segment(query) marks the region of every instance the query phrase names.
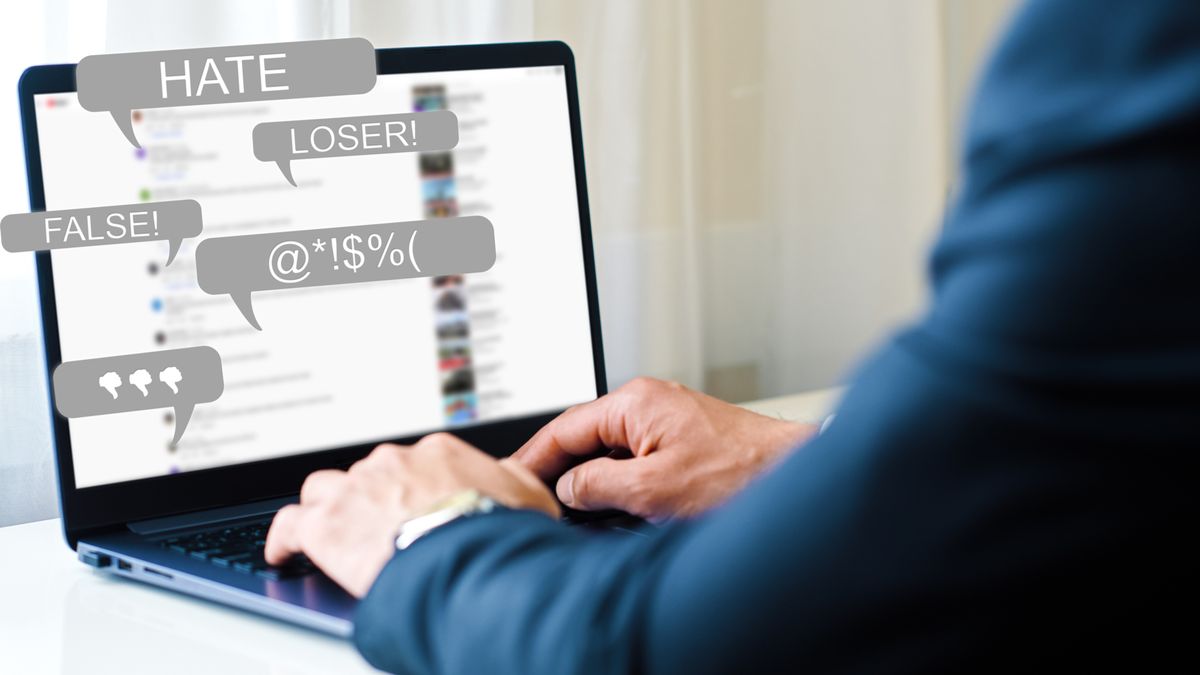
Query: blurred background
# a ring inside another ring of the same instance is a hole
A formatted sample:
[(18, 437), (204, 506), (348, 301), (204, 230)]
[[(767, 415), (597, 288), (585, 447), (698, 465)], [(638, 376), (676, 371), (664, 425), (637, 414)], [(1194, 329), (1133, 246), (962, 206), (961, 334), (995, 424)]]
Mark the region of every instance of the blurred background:
[[(956, 180), (958, 132), (978, 67), (1017, 0), (353, 0), (30, 0), (5, 8), (0, 31), (0, 139), (0, 215), (28, 210), (16, 91), (18, 75), (30, 64), (77, 61), (87, 54), (351, 36), (364, 36), (380, 47), (554, 39), (567, 41), (576, 55), (609, 387), (643, 374), (674, 379), (734, 403), (839, 384), (866, 350), (923, 308), (925, 291), (924, 258)], [(47, 396), (32, 255), (0, 252), (0, 526), (56, 515)]]

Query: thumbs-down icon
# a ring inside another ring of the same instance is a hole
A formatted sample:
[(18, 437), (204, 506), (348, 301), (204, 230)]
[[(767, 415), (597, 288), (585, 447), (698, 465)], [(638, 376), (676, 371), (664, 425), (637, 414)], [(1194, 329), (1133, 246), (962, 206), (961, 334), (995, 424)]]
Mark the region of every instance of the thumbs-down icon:
[(144, 397), (148, 395), (147, 385), (151, 383), (152, 379), (150, 373), (145, 369), (138, 369), (129, 375), (129, 383), (137, 387)]
[(170, 366), (159, 372), (158, 377), (159, 381), (166, 384), (172, 391), (175, 395), (179, 393), (178, 384), (183, 378), (180, 370), (174, 366)]
[(122, 380), (116, 372), (108, 371), (98, 379), (98, 385), (108, 391), (111, 395), (113, 399), (118, 399), (118, 394), (116, 389), (122, 385)]

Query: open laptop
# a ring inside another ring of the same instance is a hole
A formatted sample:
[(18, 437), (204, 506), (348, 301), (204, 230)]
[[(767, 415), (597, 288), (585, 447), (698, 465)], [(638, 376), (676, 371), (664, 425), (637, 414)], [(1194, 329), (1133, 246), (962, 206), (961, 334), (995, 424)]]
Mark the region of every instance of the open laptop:
[[(430, 432), (447, 429), (495, 456), (510, 454), (562, 409), (604, 394), (605, 382), (573, 58), (565, 44), (545, 43), (378, 50), (378, 84), (365, 95), (133, 111), (134, 124), (143, 149), (132, 148), (108, 114), (84, 111), (76, 102), (74, 64), (28, 68), (18, 86), (32, 211), (193, 198), (203, 206), (204, 234), (188, 241), (168, 268), (165, 241), (37, 253), (48, 374), (61, 362), (207, 344), (223, 356), (225, 389), (218, 401), (197, 406), (181, 442), (171, 445), (174, 423), (170, 409), (71, 419), (52, 413), (65, 538), (83, 561), (106, 571), (343, 636), (350, 634), (354, 600), (302, 560), (274, 569), (262, 561), (262, 543), (273, 512), (296, 496), (303, 479), (316, 468), (347, 467), (382, 441), (412, 442)], [(456, 216), (484, 215), (494, 224), (497, 258), (492, 270), (479, 274), (256, 293), (253, 304), (264, 331), (253, 330), (228, 296), (208, 296), (197, 287), (193, 252), (203, 238)], [(254, 159), (250, 132), (262, 121), (449, 109), (459, 117), (460, 142), (452, 151), (324, 159), (295, 166), (298, 188), (287, 184), (274, 164)]]

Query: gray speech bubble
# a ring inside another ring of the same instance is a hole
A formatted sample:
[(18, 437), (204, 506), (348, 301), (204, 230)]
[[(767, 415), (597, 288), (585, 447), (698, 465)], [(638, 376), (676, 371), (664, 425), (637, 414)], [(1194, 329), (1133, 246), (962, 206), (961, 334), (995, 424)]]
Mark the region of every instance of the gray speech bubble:
[(52, 374), (55, 404), (58, 411), (67, 418), (76, 418), (162, 408), (174, 408), (175, 428), (172, 444), (177, 444), (187, 426), (196, 405), (216, 401), (223, 392), (224, 383), (221, 357), (214, 348), (203, 346), (66, 362), (59, 365)]
[(138, 109), (357, 94), (371, 92), (376, 82), (376, 60), (373, 45), (364, 38), (338, 39), (85, 56), (76, 68), (79, 103), (85, 110), (110, 112), (121, 131), (134, 146), (141, 147), (133, 130), (131, 111)]
[(167, 266), (175, 259), (183, 239), (198, 236), (203, 230), (202, 208), (196, 200), (182, 200), (96, 207), (7, 215), (0, 222), (0, 245), (10, 253), (165, 240), (169, 242)]
[(296, 186), (289, 163), (294, 160), (395, 153), (443, 151), (453, 149), (459, 141), (458, 118), (452, 111), (433, 111), (259, 123), (253, 130), (253, 152), (260, 161), (275, 161), (288, 182)]
[(209, 294), (229, 294), (246, 319), (255, 329), (262, 330), (253, 312), (251, 293), (259, 291), (482, 272), (491, 268), (497, 258), (492, 222), (481, 216), (462, 217), (251, 235), (209, 238), (198, 245), (196, 252), (197, 281), (201, 289)]

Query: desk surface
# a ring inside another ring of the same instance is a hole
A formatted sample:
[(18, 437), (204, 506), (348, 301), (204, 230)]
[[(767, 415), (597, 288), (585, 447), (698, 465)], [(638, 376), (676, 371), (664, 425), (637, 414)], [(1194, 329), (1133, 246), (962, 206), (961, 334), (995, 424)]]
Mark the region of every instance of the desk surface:
[[(134, 582), (112, 578), (79, 564), (64, 542), (58, 518), (0, 529), (0, 673), (86, 673), (90, 675), (144, 673), (358, 673), (375, 672), (359, 658), (351, 643), (254, 615)], [(748, 403), (744, 406), (763, 414), (801, 421), (815, 421), (829, 412), (838, 394), (829, 390)]]

